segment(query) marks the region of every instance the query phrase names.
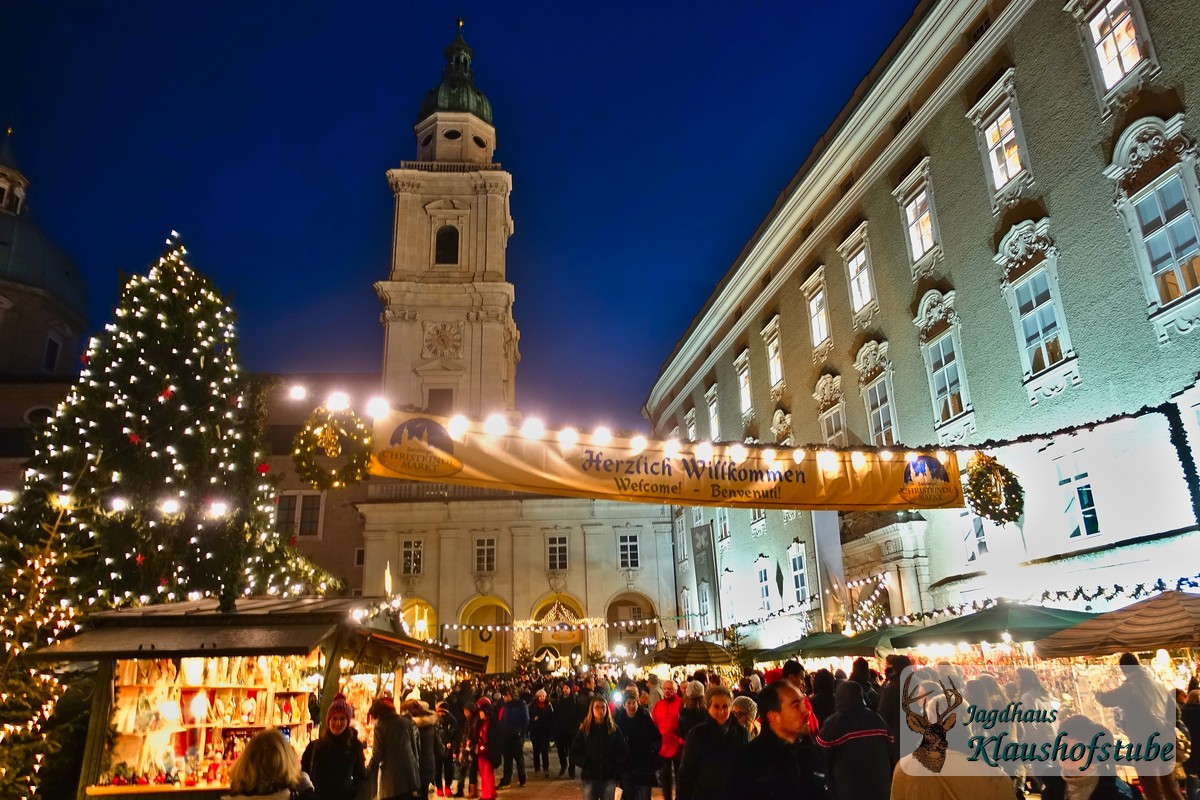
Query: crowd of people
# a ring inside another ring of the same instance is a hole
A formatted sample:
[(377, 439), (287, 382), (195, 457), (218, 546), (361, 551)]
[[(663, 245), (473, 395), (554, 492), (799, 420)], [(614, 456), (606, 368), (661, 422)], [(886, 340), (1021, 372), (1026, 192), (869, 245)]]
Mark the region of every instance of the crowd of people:
[[(283, 800), (424, 800), (429, 796), (494, 800), (504, 787), (528, 784), (524, 744), (531, 743), (534, 779), (579, 779), (584, 800), (613, 800), (618, 786), (624, 800), (649, 800), (653, 787), (661, 787), (663, 800), (725, 800), (750, 796), (758, 800), (1012, 800), (1036, 789), (1047, 800), (1134, 800), (1136, 791), (1105, 769), (1041, 778), (976, 767), (942, 770), (945, 763), (965, 767), (966, 754), (946, 749), (944, 732), (956, 723), (941, 694), (949, 679), (973, 701), (995, 707), (1019, 698), (1029, 709), (1051, 702), (1033, 670), (1021, 670), (1017, 684), (1002, 687), (992, 674), (954, 683), (955, 668), (945, 665), (915, 669), (908, 678), (926, 700), (923, 708), (912, 709), (900, 676), (913, 663), (903, 655), (889, 656), (882, 677), (859, 658), (848, 675), (823, 669), (810, 673), (794, 660), (779, 669), (748, 675), (731, 687), (719, 675), (702, 670), (681, 680), (611, 678), (592, 674), (576, 679), (464, 683), (441, 698), (414, 691), (398, 705), (388, 696), (378, 698), (369, 711), (376, 720), (369, 762), (352, 725), (353, 711), (340, 694), (327, 711), (321, 733), (294, 765), (278, 747), (290, 748), (277, 732), (266, 732), (255, 739), (234, 767), (232, 797)], [(943, 745), (933, 766), (921, 752), (900, 753), (900, 725), (922, 726), (937, 718)], [(1139, 782), (1147, 800), (1183, 800), (1178, 780), (1146, 775)], [(1089, 742), (1102, 725), (1075, 715), (1060, 724), (1069, 742)], [(1200, 734), (1200, 688), (1185, 697), (1181, 724)], [(1101, 701), (1118, 707), (1153, 691), (1128, 682)], [(1200, 764), (1200, 753), (1182, 766), (1192, 775)], [(1195, 782), (1187, 783), (1188, 800), (1197, 800)]]

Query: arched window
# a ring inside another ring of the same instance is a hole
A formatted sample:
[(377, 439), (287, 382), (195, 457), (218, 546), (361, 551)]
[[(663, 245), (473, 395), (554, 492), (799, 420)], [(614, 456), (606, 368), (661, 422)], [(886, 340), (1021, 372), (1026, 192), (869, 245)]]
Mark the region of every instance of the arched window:
[(459, 240), (459, 232), (454, 226), (446, 225), (437, 230), (435, 245), (435, 264), (458, 264)]

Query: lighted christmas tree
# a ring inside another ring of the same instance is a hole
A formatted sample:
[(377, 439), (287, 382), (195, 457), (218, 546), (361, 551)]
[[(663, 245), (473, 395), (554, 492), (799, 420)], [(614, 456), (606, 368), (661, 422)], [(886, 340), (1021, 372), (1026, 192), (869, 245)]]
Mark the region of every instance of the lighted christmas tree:
[(0, 800), (30, 796), (40, 759), (55, 750), (52, 713), (63, 687), (17, 659), (21, 654), (71, 632), (79, 619), (92, 611), (132, 604), (165, 602), (215, 596), (228, 611), (243, 594), (295, 594), (340, 589), (339, 582), (301, 557), (274, 530), (274, 481), (265, 463), (263, 388), (239, 368), (233, 312), (205, 277), (187, 266), (184, 247), (173, 233), (166, 252), (145, 276), (135, 276), (124, 286), (113, 322), (88, 344), (79, 379), (38, 436), (21, 495), (0, 510), (0, 630), (6, 644), (0, 683)]

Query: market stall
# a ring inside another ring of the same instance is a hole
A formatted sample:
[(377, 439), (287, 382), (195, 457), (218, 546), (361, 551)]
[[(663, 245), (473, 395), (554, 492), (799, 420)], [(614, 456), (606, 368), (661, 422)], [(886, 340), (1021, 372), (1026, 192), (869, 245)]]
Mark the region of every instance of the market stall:
[(764, 663), (781, 662), (791, 658), (796, 657), (810, 648), (830, 643), (847, 642), (850, 638), (840, 633), (818, 632), (807, 635), (798, 640), (766, 650), (760, 652), (756, 655), (755, 663)]
[(1200, 595), (1179, 591), (1167, 591), (1122, 608), (1101, 614), (1041, 639), (1036, 644), (1036, 653), (1043, 658), (1106, 655), (1125, 651), (1142, 652), (1200, 647)]
[[(318, 734), (321, 711), (342, 690), (356, 707), (356, 721), (365, 721), (370, 701), (383, 691), (405, 692), (414, 688), (447, 688), (465, 673), (483, 672), (487, 660), (406, 635), (385, 602), (372, 609), (364, 599), (278, 598), (242, 598), (235, 613), (222, 613), (213, 599), (96, 613), (88, 620), (93, 629), (38, 651), (31, 657), (46, 662), (97, 662), (97, 684), (111, 689), (95, 692), (78, 797), (107, 796), (217, 798), (228, 789), (228, 770), (252, 735), (267, 728), (279, 728), (299, 753)], [(369, 729), (359, 731), (369, 743)]]
[(893, 639), (922, 629), (915, 626), (895, 626), (862, 633), (853, 637), (839, 636), (805, 647), (803, 652), (804, 658), (837, 657), (872, 657), (895, 650)]

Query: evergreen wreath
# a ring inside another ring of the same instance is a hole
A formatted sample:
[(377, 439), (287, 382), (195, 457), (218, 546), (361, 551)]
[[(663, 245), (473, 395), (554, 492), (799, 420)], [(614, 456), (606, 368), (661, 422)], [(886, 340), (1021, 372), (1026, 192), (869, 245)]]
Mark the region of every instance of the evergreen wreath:
[[(311, 413), (294, 439), (293, 462), (298, 476), (318, 490), (339, 489), (359, 482), (367, 477), (371, 452), (371, 432), (362, 420), (350, 409), (334, 412), (320, 406)], [(319, 454), (335, 460), (345, 455), (347, 459), (341, 467), (327, 470), (316, 462)]]
[(996, 459), (977, 451), (967, 464), (966, 498), (974, 512), (982, 517), (999, 524), (1005, 524), (1019, 521), (1024, 511), (1024, 492), (1016, 475)]

